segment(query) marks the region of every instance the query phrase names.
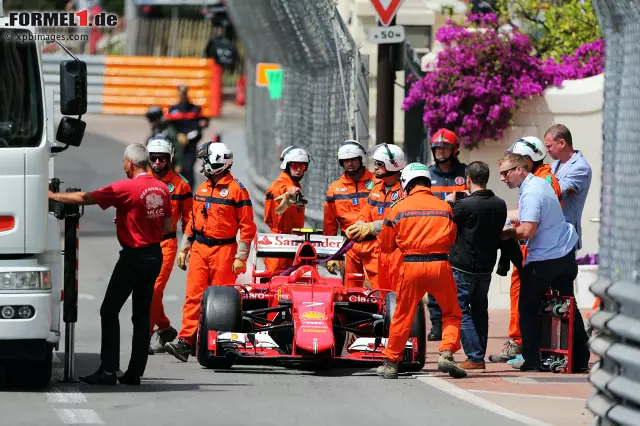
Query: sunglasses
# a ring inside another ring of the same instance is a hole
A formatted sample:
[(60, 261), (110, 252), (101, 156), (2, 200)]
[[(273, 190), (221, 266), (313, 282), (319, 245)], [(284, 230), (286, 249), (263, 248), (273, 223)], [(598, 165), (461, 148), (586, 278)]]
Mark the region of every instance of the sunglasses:
[(291, 162), (293, 163), (289, 163), (289, 165), (291, 169), (302, 170), (306, 170), (307, 166), (307, 164), (303, 163), (299, 163)]
[(152, 164), (153, 163), (157, 161), (162, 162), (168, 162), (168, 157), (164, 155), (159, 155), (155, 156), (150, 156), (150, 160)]
[(516, 166), (511, 168), (510, 168), (503, 171), (500, 171), (500, 176), (506, 178), (510, 171), (514, 170), (521, 166)]
[(384, 162), (376, 161), (374, 163), (375, 167), (379, 168), (383, 168), (385, 167), (385, 163)]

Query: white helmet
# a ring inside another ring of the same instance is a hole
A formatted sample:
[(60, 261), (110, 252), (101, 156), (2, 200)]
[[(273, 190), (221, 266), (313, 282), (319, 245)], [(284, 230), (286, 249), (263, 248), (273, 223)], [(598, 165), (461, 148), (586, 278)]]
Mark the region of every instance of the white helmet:
[(147, 143), (147, 151), (151, 154), (155, 153), (158, 154), (168, 154), (170, 157), (170, 162), (173, 161), (174, 153), (174, 148), (172, 143), (163, 136), (157, 135), (150, 138)]
[(392, 144), (383, 143), (372, 148), (372, 160), (377, 161), (384, 162), (387, 172), (396, 172), (402, 170), (406, 164), (405, 155), (402, 149), (396, 145)]
[(414, 179), (420, 177), (425, 177), (431, 180), (431, 176), (427, 166), (421, 163), (414, 162), (408, 165), (403, 169), (401, 175), (400, 180), (403, 190), (407, 191), (406, 190), (407, 185)]
[(232, 152), (226, 144), (219, 142), (213, 142), (208, 144), (206, 155), (204, 162), (203, 170), (204, 174), (208, 176), (220, 174), (229, 169), (230, 169), (233, 163), (233, 156)]
[(546, 156), (546, 151), (544, 145), (540, 139), (534, 136), (526, 136), (515, 141), (512, 145), (507, 151), (515, 154), (519, 154), (525, 156), (529, 156), (533, 162), (537, 162), (543, 160)]
[(309, 164), (310, 160), (310, 155), (303, 147), (297, 146), (290, 146), (284, 149), (280, 157), (281, 162), (280, 167), (281, 170), (286, 170), (288, 164), (292, 162), (297, 162)]
[(363, 165), (365, 161), (366, 152), (363, 146), (358, 142), (354, 140), (346, 140), (340, 144), (337, 156), (338, 160), (346, 160), (360, 157)]

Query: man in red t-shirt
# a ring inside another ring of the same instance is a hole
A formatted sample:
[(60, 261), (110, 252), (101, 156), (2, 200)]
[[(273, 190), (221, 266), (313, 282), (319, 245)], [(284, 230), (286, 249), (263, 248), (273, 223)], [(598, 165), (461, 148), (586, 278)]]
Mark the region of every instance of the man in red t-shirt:
[[(100, 310), (102, 330), (101, 366), (94, 374), (79, 378), (85, 383), (115, 385), (117, 380), (124, 384), (139, 384), (147, 363), (149, 342), (150, 310), (155, 281), (160, 271), (163, 259), (160, 243), (163, 234), (172, 230), (172, 219), (169, 190), (165, 184), (148, 174), (150, 163), (148, 151), (144, 145), (132, 144), (126, 148), (124, 156), (124, 169), (128, 179), (118, 181), (93, 192), (49, 193), (49, 199), (65, 203), (85, 205), (98, 205), (104, 210), (110, 207), (116, 207), (115, 221), (118, 240), (122, 247), (119, 258), (115, 266)], [(131, 294), (132, 300), (133, 341), (129, 366), (123, 376), (116, 378), (116, 373), (119, 369), (119, 314), (122, 307)]]

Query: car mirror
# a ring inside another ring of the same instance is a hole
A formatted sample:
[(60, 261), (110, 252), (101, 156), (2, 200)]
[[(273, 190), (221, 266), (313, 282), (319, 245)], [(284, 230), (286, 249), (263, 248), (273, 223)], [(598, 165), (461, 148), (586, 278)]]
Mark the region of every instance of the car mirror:
[(84, 61), (76, 60), (68, 60), (60, 62), (60, 101), (61, 113), (64, 115), (84, 115), (87, 111), (87, 66)]
[(81, 144), (84, 134), (86, 126), (86, 123), (82, 120), (70, 117), (63, 117), (60, 122), (56, 136), (56, 140), (68, 145), (77, 147)]

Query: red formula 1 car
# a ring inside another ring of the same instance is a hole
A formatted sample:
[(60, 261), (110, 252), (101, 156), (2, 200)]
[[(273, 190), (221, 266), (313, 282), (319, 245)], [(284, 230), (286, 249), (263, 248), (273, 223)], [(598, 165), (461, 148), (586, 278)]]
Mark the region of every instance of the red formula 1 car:
[[(343, 278), (336, 276), (324, 277), (320, 275), (317, 262), (328, 259), (345, 260), (341, 250), (345, 242), (344, 238), (318, 235), (321, 230), (295, 230), (299, 234), (258, 234), (254, 243), (252, 283), (211, 286), (204, 292), (198, 330), (196, 353), (199, 363), (207, 368), (222, 369), (230, 368), (236, 363), (258, 365), (275, 365), (307, 361), (335, 366), (343, 365), (374, 367), (382, 362), (381, 352), (386, 346), (389, 327), (395, 308), (395, 293), (358, 287), (344, 288)], [(400, 367), (401, 371), (419, 371), (424, 367), (426, 356), (426, 322), (424, 305), (420, 302)], [(273, 276), (267, 271), (256, 271), (257, 257), (294, 258), (294, 265), (289, 275)], [(359, 274), (349, 279), (363, 281), (364, 277)]]

